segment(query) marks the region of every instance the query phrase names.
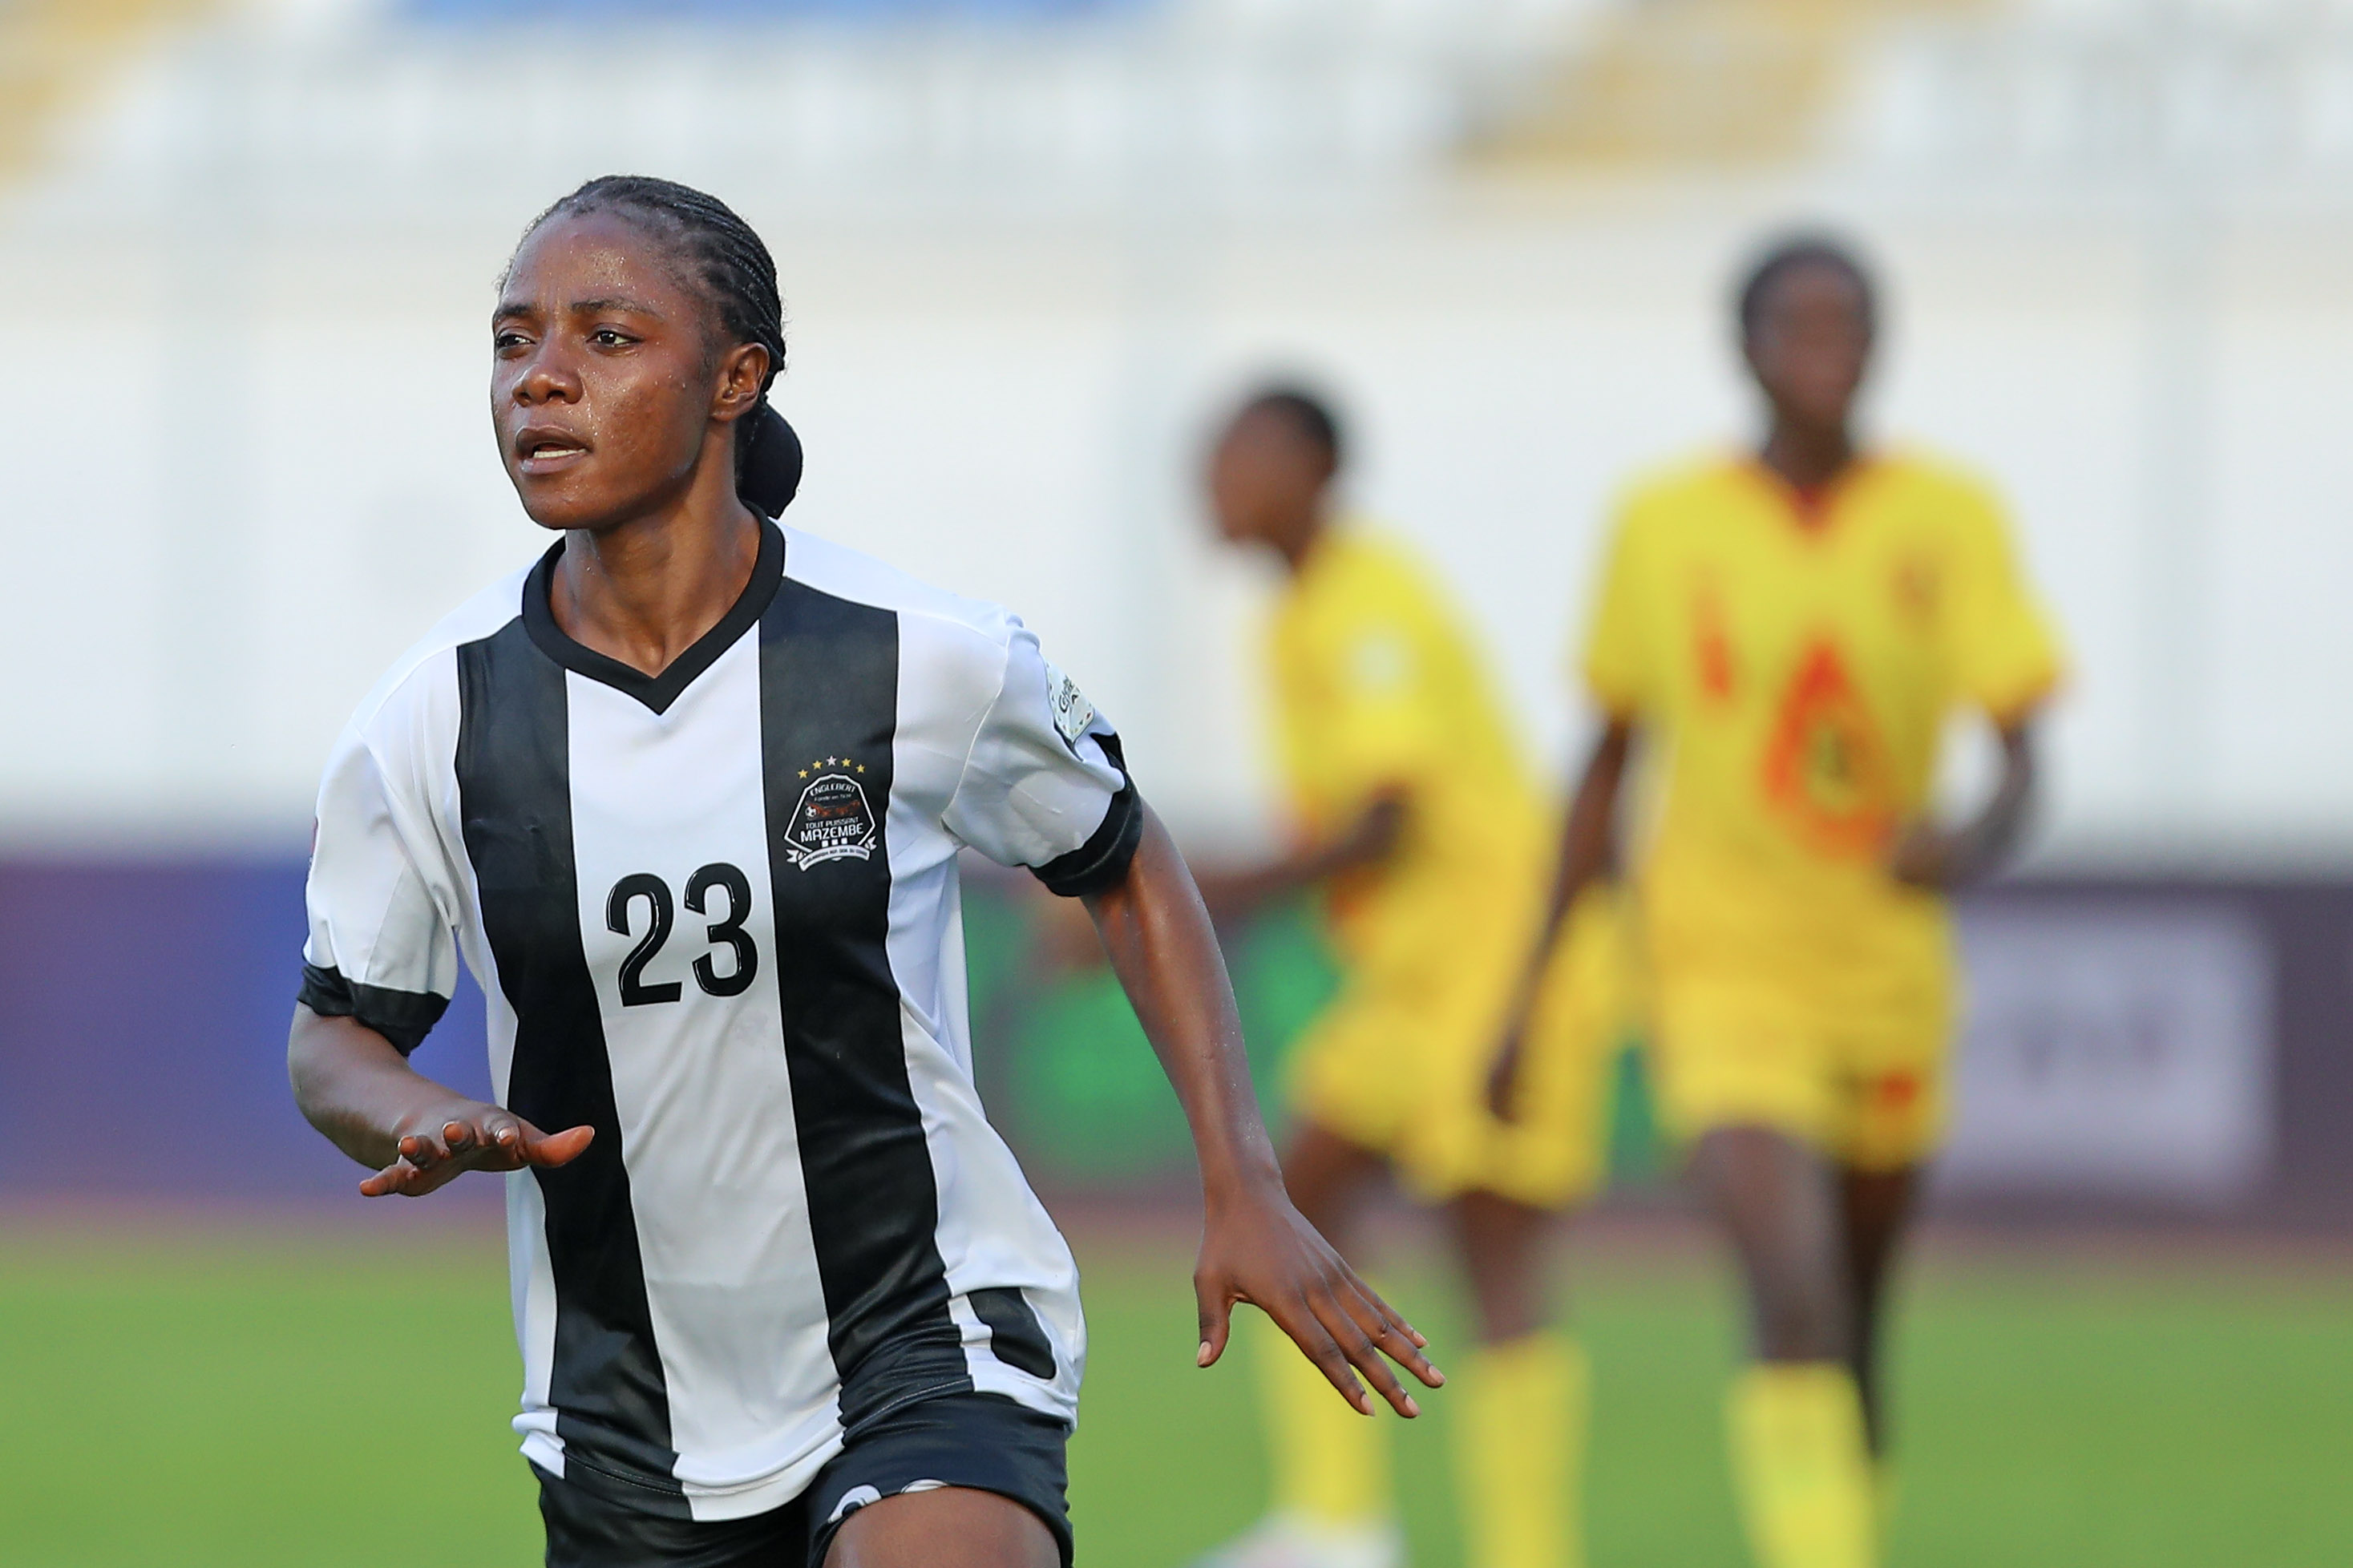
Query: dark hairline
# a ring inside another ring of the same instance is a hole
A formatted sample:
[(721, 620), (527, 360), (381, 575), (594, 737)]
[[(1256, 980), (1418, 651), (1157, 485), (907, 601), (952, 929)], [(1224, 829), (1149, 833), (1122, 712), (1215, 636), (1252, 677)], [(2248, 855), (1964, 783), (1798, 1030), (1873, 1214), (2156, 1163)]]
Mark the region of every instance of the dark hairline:
[(1322, 451), (1336, 473), (1345, 459), (1346, 444), (1342, 424), (1328, 400), (1303, 386), (1287, 384), (1264, 385), (1248, 396), (1236, 410), (1229, 425), (1257, 416), (1271, 416), (1282, 420), (1295, 436)]
[[(525, 247), (554, 221), (611, 216), (652, 242), (656, 265), (686, 294), (696, 301), (701, 314), (711, 319), (708, 336), (712, 362), (725, 348), (720, 340), (728, 335), (723, 311), (703, 284), (660, 243), (662, 237), (646, 219), (654, 215), (630, 212), (620, 203), (578, 209), (552, 208), (539, 216), (522, 234), (501, 275), (499, 285), (500, 302), (491, 318), (494, 323), (515, 312), (506, 298), (514, 263)], [(643, 304), (614, 295), (593, 300), (572, 301), (565, 307), (571, 310), (614, 305), (659, 318), (663, 312)]]
[[(612, 216), (654, 244), (657, 265), (699, 303), (705, 325), (706, 363), (713, 368), (731, 347), (760, 346), (770, 360), (763, 381), (773, 382), (785, 367), (780, 349), (733, 331), (727, 323), (727, 310), (708, 283), (668, 245), (664, 226), (684, 226), (675, 216), (649, 205), (634, 193), (587, 192), (611, 175), (586, 182), (538, 214), (525, 228), (500, 277), (500, 292), (502, 298), (517, 255), (546, 226), (558, 220)], [(681, 185), (681, 189), (726, 205), (708, 194)]]
[(1876, 331), (1878, 311), (1877, 289), (1873, 276), (1852, 245), (1833, 234), (1816, 232), (1789, 235), (1770, 244), (1753, 259), (1745, 272), (1735, 300), (1736, 321), (1744, 341), (1755, 335), (1763, 316), (1768, 296), (1788, 275), (1810, 268), (1825, 268), (1842, 275), (1856, 289), (1866, 331)]

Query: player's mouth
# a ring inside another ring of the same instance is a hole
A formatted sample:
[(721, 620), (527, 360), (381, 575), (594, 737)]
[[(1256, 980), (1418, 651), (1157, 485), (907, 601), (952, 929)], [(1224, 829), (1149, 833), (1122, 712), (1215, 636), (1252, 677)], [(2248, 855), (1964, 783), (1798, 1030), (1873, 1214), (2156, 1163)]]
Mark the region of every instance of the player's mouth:
[(546, 427), (527, 427), (515, 436), (513, 445), (517, 468), (524, 474), (538, 477), (554, 474), (585, 458), (588, 454), (588, 445), (571, 433)]

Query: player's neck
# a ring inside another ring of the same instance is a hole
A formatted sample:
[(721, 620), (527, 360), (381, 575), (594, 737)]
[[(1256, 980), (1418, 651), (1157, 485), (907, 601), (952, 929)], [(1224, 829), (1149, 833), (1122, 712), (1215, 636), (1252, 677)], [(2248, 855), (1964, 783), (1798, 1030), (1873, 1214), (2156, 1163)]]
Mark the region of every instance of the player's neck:
[(1320, 505), (1300, 525), (1272, 541), (1274, 548), (1283, 560), (1289, 574), (1296, 578), (1301, 573), (1332, 527), (1329, 510)]
[(1856, 451), (1849, 431), (1843, 425), (1828, 428), (1810, 427), (1777, 421), (1759, 457), (1764, 466), (1778, 477), (1801, 499), (1820, 498), (1855, 460)]
[(759, 554), (760, 521), (731, 493), (723, 507), (693, 504), (697, 497), (681, 498), (681, 503), (606, 529), (569, 531), (550, 586), (550, 607), (558, 628), (576, 642), (650, 676), (657, 676), (727, 615), (749, 584)]

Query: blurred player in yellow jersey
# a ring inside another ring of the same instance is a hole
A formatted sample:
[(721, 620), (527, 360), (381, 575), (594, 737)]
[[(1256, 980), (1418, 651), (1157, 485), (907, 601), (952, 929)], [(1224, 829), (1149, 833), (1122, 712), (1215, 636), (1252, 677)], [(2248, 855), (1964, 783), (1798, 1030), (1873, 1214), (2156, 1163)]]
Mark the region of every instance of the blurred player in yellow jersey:
[[(1549, 1220), (1588, 1193), (1598, 1173), (1598, 1068), (1616, 1026), (1609, 921), (1598, 888), (1547, 953), (1528, 1031), (1518, 1120), (1503, 1123), (1486, 1103), (1492, 1057), (1547, 891), (1550, 827), (1540, 791), (1512, 735), (1484, 663), (1427, 568), (1406, 548), (1332, 513), (1342, 440), (1330, 411), (1306, 393), (1274, 390), (1245, 404), (1217, 443), (1208, 478), (1213, 510), (1228, 541), (1272, 552), (1290, 573), (1268, 645), (1280, 753), (1299, 834), (1293, 852), (1255, 870), (1203, 879), (1213, 910), (1229, 917), (1273, 896), (1314, 889), (1343, 976), (1339, 993), (1297, 1044), (1288, 1086), (1294, 1131), (1282, 1163), (1293, 1203), (1353, 1258), (1360, 1207), (1386, 1173), (1420, 1200), (1447, 1205), (1479, 1313), (1480, 1343), (1451, 1394), (1470, 1568), (1568, 1568), (1581, 1561), (1576, 1488), (1583, 1441), (1587, 1371), (1578, 1348), (1551, 1328), (1539, 1248)], [(1260, 1356), (1274, 1479), (1272, 1514), (1208, 1561), (1231, 1568), (1389, 1568), (1402, 1560), (1384, 1433), (1343, 1405), (1297, 1356)]]
[[(1761, 453), (1707, 459), (1637, 489), (1619, 517), (1585, 650), (1585, 677), (1608, 721), (1570, 810), (1555, 899), (1563, 909), (1606, 862), (1629, 753), (1643, 745), (1661, 796), (1633, 889), (1651, 985), (1654, 1081), (1666, 1121), (1687, 1143), (1692, 1174), (1737, 1251), (1752, 1310), (1755, 1361), (1737, 1381), (1727, 1409), (1740, 1501), (1756, 1556), (1769, 1568), (1866, 1568), (1879, 1560), (1874, 1456), (1885, 1440), (1874, 1372), (1884, 1280), (1919, 1170), (1943, 1129), (1956, 982), (1943, 890), (1992, 868), (2017, 838), (2032, 782), (2032, 721), (2060, 673), (2054, 638), (2016, 565), (1999, 504), (1972, 478), (1915, 455), (1856, 449), (1850, 417), (1874, 339), (1873, 291), (1861, 266), (1835, 244), (1804, 239), (1773, 249), (1754, 268), (1738, 301), (1745, 355), (1771, 416)], [(1963, 826), (1930, 819), (1939, 738), (1957, 707), (1986, 715), (2001, 741), (2002, 773), (1989, 803)], [(1515, 1049), (1506, 1038), (1496, 1089), (1508, 1102)]]

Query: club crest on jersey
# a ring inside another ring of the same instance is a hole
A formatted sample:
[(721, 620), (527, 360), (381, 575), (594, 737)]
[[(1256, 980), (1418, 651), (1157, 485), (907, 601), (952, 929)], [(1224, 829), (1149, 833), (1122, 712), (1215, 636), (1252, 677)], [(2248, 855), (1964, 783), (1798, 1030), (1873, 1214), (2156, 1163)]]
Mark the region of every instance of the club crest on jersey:
[(878, 840), (878, 826), (862, 781), (865, 766), (840, 756), (815, 760), (798, 773), (807, 782), (784, 833), (786, 861), (802, 871), (828, 861), (845, 858), (870, 859)]
[(1077, 742), (1095, 718), (1097, 712), (1074, 682), (1049, 662), (1045, 668), (1056, 731), (1075, 752)]

